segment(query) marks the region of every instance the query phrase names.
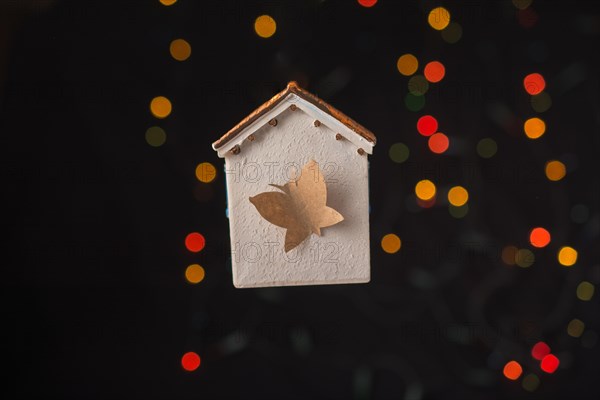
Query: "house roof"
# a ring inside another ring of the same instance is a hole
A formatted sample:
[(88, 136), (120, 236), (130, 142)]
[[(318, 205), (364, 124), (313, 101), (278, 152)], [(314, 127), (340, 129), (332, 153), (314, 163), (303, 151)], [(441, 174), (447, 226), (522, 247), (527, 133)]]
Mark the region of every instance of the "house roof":
[(296, 82), (291, 81), (284, 90), (277, 94), (254, 111), (220, 138), (213, 143), (212, 147), (216, 150), (222, 147), (232, 140), (246, 128), (259, 118), (270, 111), (285, 99), (288, 95), (292, 93), (312, 104), (322, 111), (330, 115), (348, 128), (374, 145), (376, 142), (376, 136), (370, 131), (343, 113), (314, 95), (299, 87)]

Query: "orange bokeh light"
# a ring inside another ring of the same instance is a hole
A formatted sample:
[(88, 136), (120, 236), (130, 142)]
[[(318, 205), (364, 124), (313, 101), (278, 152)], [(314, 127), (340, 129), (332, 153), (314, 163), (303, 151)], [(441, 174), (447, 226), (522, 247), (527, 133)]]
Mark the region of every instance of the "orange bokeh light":
[(548, 230), (541, 227), (537, 227), (531, 230), (529, 239), (532, 246), (539, 248), (543, 248), (549, 244), (551, 240), (551, 236)]
[(520, 364), (516, 361), (512, 360), (513, 361), (510, 361), (504, 366), (503, 373), (505, 377), (511, 380), (515, 380), (519, 378), (522, 374), (523, 370)]
[(444, 78), (445, 74), (445, 67), (441, 62), (437, 61), (432, 61), (427, 64), (424, 69), (424, 73), (425, 77), (428, 81), (432, 83), (436, 83), (440, 81)]
[(433, 153), (440, 154), (444, 153), (448, 149), (449, 145), (449, 138), (445, 134), (438, 132), (431, 136), (428, 141), (428, 147)]

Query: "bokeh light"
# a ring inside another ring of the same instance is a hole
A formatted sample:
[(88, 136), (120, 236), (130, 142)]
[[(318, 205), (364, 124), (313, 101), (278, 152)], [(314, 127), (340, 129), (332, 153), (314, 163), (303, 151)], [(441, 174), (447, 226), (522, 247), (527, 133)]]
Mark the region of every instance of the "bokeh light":
[(194, 371), (199, 368), (201, 361), (201, 360), (198, 354), (194, 352), (187, 352), (182, 356), (181, 360), (181, 364), (184, 370), (191, 372)]
[(533, 0), (512, 0), (513, 5), (518, 9), (523, 10), (529, 7), (531, 4)]
[(480, 157), (488, 159), (492, 157), (496, 154), (497, 150), (497, 143), (491, 138), (483, 138), (477, 143), (476, 150)]
[(429, 12), (428, 18), (428, 22), (431, 27), (436, 30), (443, 30), (449, 25), (451, 18), (450, 12), (446, 8), (442, 7), (436, 7)]
[(423, 75), (414, 75), (409, 79), (408, 84), (408, 89), (411, 94), (418, 96), (424, 95), (428, 91), (429, 87), (429, 83)]
[(214, 165), (208, 162), (203, 162), (198, 164), (195, 170), (195, 174), (197, 179), (201, 182), (205, 183), (209, 183), (213, 181), (216, 177), (217, 171)]
[(262, 15), (257, 17), (254, 24), (254, 28), (257, 35), (262, 38), (270, 38), (275, 34), (276, 30), (276, 22), (271, 16), (267, 15)]
[(540, 364), (540, 368), (545, 372), (548, 373), (554, 373), (559, 366), (560, 362), (558, 358), (555, 355), (551, 354), (547, 354), (542, 360)]
[(451, 22), (441, 33), (442, 39), (446, 42), (452, 44), (457, 43), (461, 39), (463, 31), (461, 25), (455, 22)]
[(186, 236), (185, 241), (185, 245), (188, 250), (195, 253), (200, 251), (204, 248), (205, 244), (205, 239), (203, 235), (197, 232), (192, 232)]
[(551, 235), (550, 235), (549, 231), (542, 227), (537, 227), (532, 229), (530, 233), (529, 238), (531, 245), (538, 248), (542, 248), (546, 246), (550, 243), (551, 239)]
[(185, 271), (185, 276), (186, 278), (189, 283), (196, 284), (200, 282), (204, 279), (205, 275), (205, 271), (203, 267), (198, 264), (192, 264), (187, 267)]
[(583, 281), (577, 286), (576, 293), (578, 299), (583, 301), (587, 301), (591, 300), (594, 294), (595, 290), (595, 288), (593, 284), (587, 281)]
[(516, 259), (517, 253), (519, 249), (516, 246), (510, 245), (503, 247), (501, 254), (502, 261), (506, 264), (512, 266), (516, 264)]
[(573, 266), (577, 261), (578, 256), (578, 252), (573, 248), (569, 246), (563, 246), (558, 253), (558, 260), (561, 265), (568, 267)]
[(432, 61), (427, 64), (424, 69), (424, 73), (425, 77), (428, 81), (432, 83), (436, 83), (440, 81), (444, 78), (445, 74), (445, 67), (441, 62), (437, 61)]
[(524, 78), (523, 83), (525, 89), (528, 94), (532, 95), (536, 95), (542, 92), (545, 88), (546, 84), (544, 79), (542, 75), (538, 73), (533, 73), (528, 75)]
[(416, 184), (415, 189), (415, 193), (418, 199), (426, 201), (431, 199), (435, 197), (436, 191), (436, 186), (432, 181), (428, 180), (421, 180)]
[(460, 207), (467, 203), (469, 196), (468, 191), (464, 187), (460, 186), (453, 186), (448, 192), (447, 198), (450, 204), (456, 207)]
[(398, 163), (403, 163), (408, 159), (410, 155), (410, 151), (408, 147), (403, 143), (396, 143), (390, 146), (389, 152), (389, 156), (392, 161)]
[(515, 258), (515, 262), (518, 266), (523, 268), (527, 268), (534, 264), (535, 260), (535, 256), (533, 252), (531, 250), (527, 249), (519, 249), (516, 253)]
[(552, 100), (550, 95), (545, 91), (535, 95), (531, 96), (531, 105), (534, 111), (541, 113), (546, 111), (551, 108), (552, 104)]
[(161, 127), (154, 126), (147, 129), (145, 135), (145, 139), (148, 144), (153, 147), (159, 147), (163, 145), (166, 141), (166, 133)]
[(362, 6), (368, 8), (372, 7), (376, 4), (378, 0), (358, 0), (358, 3)]
[(170, 115), (172, 109), (172, 105), (169, 99), (163, 96), (157, 96), (151, 100), (150, 107), (151, 113), (157, 118), (161, 119), (165, 118)]
[(533, 392), (538, 388), (540, 384), (540, 380), (538, 376), (533, 373), (530, 373), (524, 377), (522, 381), (522, 385), (523, 389), (529, 392)]
[(170, 6), (176, 3), (178, 1), (176, 0), (159, 0), (161, 4), (165, 5), (166, 6)]
[(551, 349), (550, 348), (545, 342), (541, 341), (535, 344), (532, 348), (531, 353), (532, 357), (537, 360), (542, 360), (546, 355), (550, 354)]
[(416, 112), (422, 110), (425, 105), (425, 96), (418, 96), (411, 94), (413, 93), (408, 93), (405, 97), (405, 104), (407, 108), (411, 111)]
[(524, 130), (527, 137), (531, 139), (536, 139), (540, 137), (544, 134), (546, 130), (546, 126), (544, 121), (539, 118), (535, 117), (526, 120), (524, 124)]
[(418, 119), (417, 124), (417, 129), (420, 134), (424, 136), (431, 136), (437, 131), (438, 127), (438, 122), (433, 116), (429, 115), (424, 115)]
[(393, 254), (399, 251), (401, 247), (401, 242), (400, 238), (396, 235), (392, 233), (388, 234), (386, 234), (381, 240), (381, 246), (384, 251), (389, 254)]
[(545, 170), (546, 177), (551, 181), (559, 181), (565, 177), (566, 173), (566, 166), (561, 161), (553, 160), (546, 163)]
[(397, 68), (400, 74), (407, 76), (413, 75), (417, 71), (419, 63), (417, 58), (412, 54), (407, 53), (399, 57), (397, 61)]
[(464, 217), (468, 214), (469, 208), (468, 204), (465, 204), (461, 206), (454, 206), (451, 204), (448, 205), (448, 210), (451, 216), (457, 219), (463, 218)]
[(579, 319), (575, 318), (569, 322), (569, 323), (567, 327), (567, 332), (569, 336), (576, 338), (580, 337), (583, 333), (585, 329), (585, 323)]
[(503, 373), (505, 377), (511, 380), (517, 380), (521, 375), (523, 371), (523, 370), (520, 364), (516, 361), (512, 360), (505, 364), (504, 368), (503, 369)]
[(448, 149), (449, 145), (449, 139), (444, 133), (438, 132), (429, 137), (428, 142), (428, 146), (431, 152), (438, 154), (442, 154)]
[(184, 61), (188, 59), (191, 55), (191, 46), (186, 40), (182, 39), (176, 39), (171, 42), (169, 50), (172, 57), (176, 60), (180, 61)]

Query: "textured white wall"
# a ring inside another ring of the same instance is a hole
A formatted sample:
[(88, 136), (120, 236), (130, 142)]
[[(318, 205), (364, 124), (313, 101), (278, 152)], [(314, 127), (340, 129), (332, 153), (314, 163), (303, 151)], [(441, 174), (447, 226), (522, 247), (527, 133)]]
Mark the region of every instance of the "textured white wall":
[[(356, 145), (347, 140), (335, 140), (336, 132), (324, 125), (314, 127), (314, 118), (302, 111), (302, 104), (298, 104), (298, 109), (294, 111), (287, 109), (277, 116), (278, 124), (274, 127), (266, 124), (254, 132), (255, 141), (244, 140), (240, 144), (241, 152), (236, 155), (229, 153), (225, 154), (234, 286), (239, 287), (253, 287), (368, 282), (370, 277), (369, 219), (368, 210), (368, 156), (358, 154)], [(313, 235), (287, 254), (283, 249), (285, 229), (276, 226), (262, 218), (254, 206), (250, 203), (249, 198), (263, 192), (276, 191), (270, 184), (284, 185), (292, 175), (294, 167), (300, 170), (311, 158), (318, 162), (327, 182), (327, 205), (335, 209), (343, 215), (345, 220), (333, 226), (322, 229), (322, 236)]]

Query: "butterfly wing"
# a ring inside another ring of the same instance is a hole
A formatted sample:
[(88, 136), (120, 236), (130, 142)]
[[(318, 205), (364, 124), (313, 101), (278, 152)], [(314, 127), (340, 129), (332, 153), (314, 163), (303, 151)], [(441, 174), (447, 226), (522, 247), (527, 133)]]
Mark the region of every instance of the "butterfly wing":
[(277, 192), (265, 192), (249, 198), (249, 201), (254, 205), (261, 216), (269, 222), (277, 226), (285, 228), (295, 225), (298, 221), (297, 215), (289, 196), (283, 193)]

